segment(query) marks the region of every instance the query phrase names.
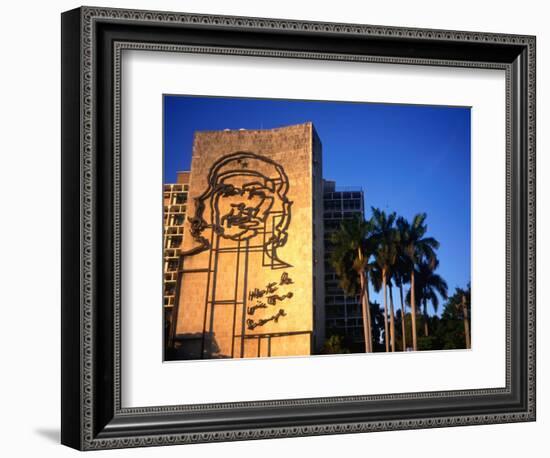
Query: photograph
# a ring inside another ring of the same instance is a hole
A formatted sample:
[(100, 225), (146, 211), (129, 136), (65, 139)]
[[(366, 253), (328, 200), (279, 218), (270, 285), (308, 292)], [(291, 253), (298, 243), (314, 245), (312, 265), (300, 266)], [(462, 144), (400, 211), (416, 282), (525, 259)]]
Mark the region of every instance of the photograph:
[(471, 350), (472, 315), (476, 311), (475, 286), (471, 284), (471, 107), (314, 100), (269, 99), (163, 93), (163, 276), (162, 307), (164, 330), (164, 361), (172, 361), (457, 350)]
[[(208, 8), (194, 1), (183, 12), (171, 5), (147, 5), (65, 6), (61, 15), (40, 13), (35, 24), (57, 56), (17, 48), (20, 56), (41, 56), (61, 66), (44, 66), (57, 90), (32, 91), (30, 99), (44, 94), (49, 103), (21, 103), (21, 85), (15, 85), (13, 117), (26, 120), (7, 151), (36, 151), (37, 163), (27, 153), (12, 154), (22, 165), (6, 168), (20, 191), (22, 171), (31, 173), (28, 198), (10, 199), (27, 213), (37, 188), (55, 184), (60, 218), (45, 205), (32, 206), (52, 228), (58, 252), (49, 257), (60, 265), (59, 284), (46, 275), (37, 276), (40, 299), (53, 284), (62, 313), (53, 313), (38, 300), (31, 336), (58, 327), (54, 348), (44, 347), (57, 361), (39, 358), (29, 373), (60, 371), (31, 403), (50, 402), (32, 418), (51, 410), (53, 423), (36, 424), (38, 436), (52, 436), (57, 422), (59, 443), (79, 451), (184, 445), (239, 453), (267, 445), (272, 454), (294, 456), (299, 441), (310, 455), (315, 440), (327, 457), (349, 447), (387, 454), (387, 432), (409, 437), (400, 453), (448, 450), (462, 456), (469, 451), (448, 446), (463, 429), (473, 450), (492, 433), (501, 453), (522, 454), (525, 442), (535, 444), (545, 426), (537, 413), (537, 355), (541, 346), (537, 339), (537, 192), (537, 109), (545, 103), (537, 94), (537, 45), (548, 33), (541, 15), (521, 15), (521, 8), (495, 15), (495, 7), (458, 8), (453, 15), (437, 14), (437, 5), (337, 7), (330, 13), (291, 1), (287, 10), (260, 4)], [(60, 116), (41, 116), (37, 135), (29, 135), (28, 106), (60, 110)], [(14, 233), (37, 228), (15, 217), (13, 241), (37, 239)], [(52, 159), (42, 139), (61, 144), (61, 161)], [(13, 326), (10, 342), (21, 342), (21, 327)], [(23, 435), (15, 435), (14, 450), (29, 443)], [(13, 416), (19, 418), (29, 402), (17, 403)], [(10, 242), (23, 264), (21, 243)], [(9, 56), (17, 69), (30, 67)], [(21, 268), (12, 271), (29, 283)], [(243, 441), (239, 449), (225, 443)], [(32, 448), (44, 450), (45, 439)]]

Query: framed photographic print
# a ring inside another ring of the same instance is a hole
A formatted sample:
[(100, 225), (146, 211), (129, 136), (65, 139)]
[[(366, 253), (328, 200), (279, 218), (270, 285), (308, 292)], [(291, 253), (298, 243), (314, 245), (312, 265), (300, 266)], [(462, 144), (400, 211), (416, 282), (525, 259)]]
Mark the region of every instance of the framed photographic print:
[(83, 450), (528, 421), (535, 420), (535, 37), (527, 36), (83, 7), (62, 14), (62, 444)]

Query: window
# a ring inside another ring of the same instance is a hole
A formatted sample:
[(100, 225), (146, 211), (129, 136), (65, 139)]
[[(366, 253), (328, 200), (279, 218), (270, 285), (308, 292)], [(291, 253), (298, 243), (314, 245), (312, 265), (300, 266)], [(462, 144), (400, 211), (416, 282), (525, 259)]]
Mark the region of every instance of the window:
[(170, 244), (170, 248), (179, 248), (181, 245), (181, 237), (171, 237)]
[(187, 194), (185, 193), (179, 193), (175, 195), (175, 203), (177, 204), (181, 204), (186, 203), (187, 199)]
[(170, 284), (165, 286), (165, 296), (173, 296), (175, 293), (175, 285)]

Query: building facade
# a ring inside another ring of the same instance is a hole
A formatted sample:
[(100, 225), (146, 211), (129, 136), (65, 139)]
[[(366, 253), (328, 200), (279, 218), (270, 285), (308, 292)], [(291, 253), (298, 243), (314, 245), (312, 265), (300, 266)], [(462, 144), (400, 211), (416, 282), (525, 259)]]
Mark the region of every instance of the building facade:
[[(177, 359), (220, 358), (308, 355), (318, 351), (324, 341), (324, 249), (323, 190), (321, 144), (311, 122), (297, 125), (267, 130), (235, 130), (195, 132), (182, 230), (176, 229), (169, 233), (172, 238), (180, 237), (175, 290), (165, 290), (167, 303), (174, 303), (169, 334)], [(169, 250), (172, 241), (165, 241)], [(171, 270), (166, 273), (173, 277)]]
[(172, 321), (172, 313), (174, 309), (176, 295), (178, 268), (178, 264), (183, 244), (184, 224), (187, 206), (187, 198), (189, 187), (189, 172), (177, 172), (177, 182), (174, 184), (165, 184), (163, 192), (163, 275), (163, 299), (165, 327), (169, 328)]
[(323, 204), (325, 256), (325, 293), (326, 335), (336, 334), (345, 336), (353, 342), (364, 342), (364, 338), (360, 296), (349, 297), (338, 285), (338, 278), (330, 263), (330, 256), (332, 252), (331, 237), (334, 232), (339, 229), (341, 222), (346, 219), (352, 219), (358, 217), (364, 219), (364, 192), (359, 188), (337, 187), (335, 181), (323, 180)]

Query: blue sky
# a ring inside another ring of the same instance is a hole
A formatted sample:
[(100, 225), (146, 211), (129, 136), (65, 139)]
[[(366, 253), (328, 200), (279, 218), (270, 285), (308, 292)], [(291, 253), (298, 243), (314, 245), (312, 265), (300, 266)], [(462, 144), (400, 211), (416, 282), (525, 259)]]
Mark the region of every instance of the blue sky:
[[(336, 181), (337, 185), (362, 187), (365, 193), (366, 216), (370, 218), (370, 207), (374, 206), (410, 219), (418, 212), (427, 212), (428, 233), (442, 243), (438, 253), (440, 261), (439, 274), (447, 280), (450, 295), (456, 287), (465, 287), (470, 280), (470, 108), (464, 107), (429, 106), (338, 102), (183, 96), (166, 95), (164, 99), (164, 183), (175, 182), (177, 170), (189, 170), (194, 131), (201, 130), (270, 128), (312, 121), (322, 142), (324, 178)], [(382, 298), (374, 295), (380, 303)], [(394, 301), (399, 298), (394, 292)]]

